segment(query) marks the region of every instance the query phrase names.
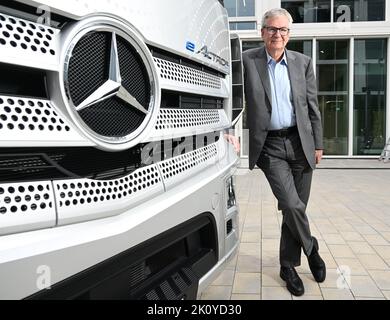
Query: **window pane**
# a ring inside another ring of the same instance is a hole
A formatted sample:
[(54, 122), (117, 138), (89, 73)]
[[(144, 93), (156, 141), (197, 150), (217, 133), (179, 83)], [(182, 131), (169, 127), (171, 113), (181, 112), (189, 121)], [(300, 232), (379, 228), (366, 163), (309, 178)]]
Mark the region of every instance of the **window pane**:
[(224, 3), (228, 13), (229, 18), (230, 17), (236, 17), (236, 0), (225, 0)]
[(261, 41), (243, 41), (242, 44), (242, 50), (243, 52), (249, 49), (255, 48), (259, 48), (265, 44)]
[(318, 47), (319, 50), (318, 55), (318, 59), (321, 60), (341, 60), (348, 59), (348, 41), (344, 40), (339, 41), (329, 40), (324, 40), (319, 42)]
[(348, 64), (318, 64), (317, 68), (319, 73), (318, 86), (318, 91), (330, 91), (334, 92), (339, 91), (343, 91), (343, 92), (348, 90)]
[(372, 39), (368, 40), (355, 40), (355, 54), (354, 99), (354, 155), (379, 155), (385, 144), (385, 132), (386, 128), (385, 124), (386, 114), (385, 110), (386, 102), (386, 73), (387, 63), (386, 58), (387, 44), (385, 39)]
[(230, 30), (255, 30), (256, 28), (256, 22), (231, 22), (230, 24), (229, 22)]
[(237, 16), (255, 16), (255, 9), (254, 0), (237, 0), (238, 12)]
[(324, 129), (324, 155), (348, 155), (348, 95), (339, 95), (335, 94), (329, 95), (325, 95), (319, 94), (319, 103)]
[(287, 49), (296, 51), (306, 55), (310, 57), (312, 57), (312, 41), (310, 40), (290, 40), (287, 45)]
[(349, 40), (322, 40), (317, 42), (317, 58), (318, 56), (317, 67), (318, 97), (320, 110), (324, 129), (324, 154), (329, 155), (348, 155), (348, 56)]
[(255, 30), (256, 28), (256, 22), (237, 22), (236, 25), (237, 25), (236, 28), (238, 30)]
[(281, 3), (282, 8), (288, 10), (291, 15), (295, 23), (324, 22), (330, 22), (330, 16), (331, 0), (310, 0), (300, 1), (282, 0)]
[(334, 0), (334, 13), (335, 21), (341, 22), (346, 21), (385, 21), (385, 0)]

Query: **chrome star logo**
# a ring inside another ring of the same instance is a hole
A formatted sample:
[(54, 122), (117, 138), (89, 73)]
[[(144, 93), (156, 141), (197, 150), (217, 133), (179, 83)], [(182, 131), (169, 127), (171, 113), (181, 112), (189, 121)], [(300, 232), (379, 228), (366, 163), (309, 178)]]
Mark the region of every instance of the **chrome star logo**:
[(125, 102), (130, 106), (136, 109), (145, 114), (148, 114), (148, 110), (147, 110), (138, 102), (136, 98), (127, 91), (122, 85), (122, 80), (120, 72), (119, 58), (117, 44), (116, 33), (112, 31), (112, 37), (110, 57), (109, 73), (109, 77), (107, 81), (89, 96), (81, 103), (76, 107), (76, 110), (79, 111), (90, 107), (100, 102), (108, 99), (112, 97), (117, 97)]
[(62, 106), (66, 114), (86, 139), (92, 142), (94, 147), (106, 151), (112, 152), (127, 150), (147, 139), (149, 133), (148, 129), (153, 127), (157, 119), (160, 101), (160, 94), (159, 79), (153, 57), (142, 36), (134, 29), (120, 20), (102, 15), (95, 14), (70, 24), (61, 41), (64, 51), (61, 60), (61, 72), (56, 73), (49, 73), (49, 90), (57, 104)]

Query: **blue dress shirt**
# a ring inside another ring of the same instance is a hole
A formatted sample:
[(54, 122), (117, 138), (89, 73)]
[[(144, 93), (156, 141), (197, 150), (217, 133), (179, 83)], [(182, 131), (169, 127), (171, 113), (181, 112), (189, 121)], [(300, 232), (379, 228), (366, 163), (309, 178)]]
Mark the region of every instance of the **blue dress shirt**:
[(288, 71), (286, 54), (285, 53), (281, 61), (277, 63), (267, 52), (268, 70), (271, 88), (272, 98), (272, 112), (269, 130), (279, 130), (285, 128), (291, 127), (296, 125), (296, 120), (294, 107), (292, 103), (292, 99), (291, 86)]

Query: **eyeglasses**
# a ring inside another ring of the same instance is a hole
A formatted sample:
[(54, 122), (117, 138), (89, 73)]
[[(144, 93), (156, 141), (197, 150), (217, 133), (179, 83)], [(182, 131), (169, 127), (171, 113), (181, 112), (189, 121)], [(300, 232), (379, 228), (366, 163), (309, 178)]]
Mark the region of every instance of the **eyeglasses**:
[(281, 36), (285, 36), (289, 34), (290, 30), (290, 29), (285, 27), (279, 28), (266, 26), (264, 28), (267, 30), (268, 34), (273, 35), (275, 35), (279, 30), (279, 32)]

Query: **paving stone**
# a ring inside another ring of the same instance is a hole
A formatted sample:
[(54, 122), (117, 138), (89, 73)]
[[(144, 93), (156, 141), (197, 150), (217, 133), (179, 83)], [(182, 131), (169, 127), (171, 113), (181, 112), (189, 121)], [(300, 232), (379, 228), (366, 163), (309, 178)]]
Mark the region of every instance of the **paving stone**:
[[(241, 174), (237, 177), (236, 192), (240, 207), (240, 231), (241, 243), (239, 252), (227, 266), (226, 270), (203, 294), (200, 298), (249, 300), (256, 299), (286, 300), (381, 299), (390, 299), (390, 198), (388, 194), (388, 183), (390, 179), (390, 170), (341, 170), (322, 169), (314, 171), (311, 195), (307, 210), (312, 233), (319, 241), (321, 255), (327, 266), (327, 277), (324, 283), (318, 284), (314, 281), (305, 256), (302, 253), (301, 266), (296, 268), (304, 282), (306, 291), (303, 297), (291, 297), (279, 275), (279, 246), (282, 215), (277, 206), (277, 202), (263, 173), (259, 170), (239, 169)], [(346, 160), (337, 160), (330, 163), (346, 164)]]
[(232, 293), (237, 294), (260, 294), (261, 282), (261, 274), (259, 273), (240, 273), (236, 272), (235, 276)]

